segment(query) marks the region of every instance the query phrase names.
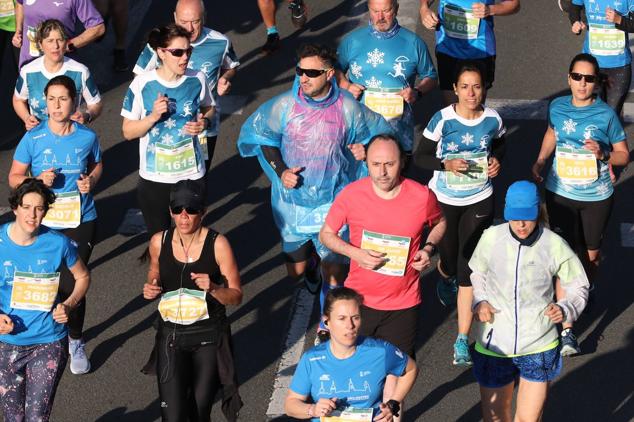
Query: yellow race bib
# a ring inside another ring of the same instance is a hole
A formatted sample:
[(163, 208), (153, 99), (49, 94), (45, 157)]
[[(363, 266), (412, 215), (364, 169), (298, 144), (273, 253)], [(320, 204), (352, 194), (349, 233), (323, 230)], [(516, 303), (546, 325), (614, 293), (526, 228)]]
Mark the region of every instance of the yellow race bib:
[(584, 149), (578, 149), (557, 147), (556, 152), (556, 171), (558, 176), (564, 184), (576, 185), (593, 183), (598, 177), (598, 169), (596, 157), (592, 152)]
[(404, 109), (404, 100), (398, 93), (402, 89), (391, 89), (367, 88), (364, 92), (364, 102), (366, 106), (377, 113), (381, 114), (386, 120), (397, 119), (403, 115)]
[(81, 221), (81, 203), (79, 191), (60, 193), (56, 195), (56, 200), (50, 207), (42, 223), (48, 227), (53, 228), (74, 228), (80, 225)]
[(158, 309), (161, 316), (164, 321), (184, 325), (190, 325), (198, 321), (207, 319), (209, 318), (206, 300), (206, 293), (205, 291), (182, 288), (165, 293), (161, 298)]
[(53, 273), (33, 273), (16, 271), (14, 274), (11, 297), (11, 308), (18, 309), (46, 312), (50, 312), (57, 296), (60, 274), (59, 272)]
[(363, 230), (361, 245), (361, 249), (373, 250), (378, 252), (385, 253), (385, 257), (386, 261), (384, 265), (373, 271), (390, 276), (403, 276), (406, 270), (408, 260), (411, 238), (402, 236), (397, 236), (379, 233)]

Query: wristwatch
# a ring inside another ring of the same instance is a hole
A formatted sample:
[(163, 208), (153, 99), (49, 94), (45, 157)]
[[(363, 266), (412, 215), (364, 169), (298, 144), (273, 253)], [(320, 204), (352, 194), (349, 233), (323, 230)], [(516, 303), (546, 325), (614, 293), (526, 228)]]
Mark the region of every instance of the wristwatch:
[(429, 255), (431, 257), (435, 255), (437, 251), (437, 247), (434, 243), (430, 242), (427, 242), (424, 244), (422, 249), (424, 250), (425, 247), (430, 246), (431, 248), (431, 250), (429, 251), (425, 250)]
[(391, 399), (392, 400), (388, 400), (385, 404), (390, 410), (393, 416), (397, 417), (399, 416), (400, 408), (400, 404), (398, 401)]

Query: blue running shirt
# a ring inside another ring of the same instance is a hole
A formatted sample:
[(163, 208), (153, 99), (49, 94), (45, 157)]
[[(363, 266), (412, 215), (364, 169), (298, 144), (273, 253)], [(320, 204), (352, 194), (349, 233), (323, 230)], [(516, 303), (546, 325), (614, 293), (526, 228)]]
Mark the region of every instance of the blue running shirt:
[[(571, 96), (562, 96), (552, 101), (549, 108), (549, 126), (554, 129), (557, 149), (563, 151), (572, 149), (579, 150), (583, 149), (585, 139), (591, 139), (598, 142), (605, 150), (609, 150), (611, 144), (622, 142), (626, 141), (626, 135), (618, 117), (612, 108), (600, 99), (596, 98), (593, 104), (585, 107), (577, 107), (573, 105)], [(613, 192), (613, 187), (609, 173), (608, 164), (596, 159), (596, 180), (590, 183), (578, 184), (564, 183), (558, 174), (558, 159), (556, 155), (546, 180), (546, 189), (561, 196), (578, 201), (599, 201), (609, 198)]]
[[(440, 24), (436, 32), (436, 47), (437, 51), (458, 59), (478, 59), (496, 55), (496, 46), (493, 17), (492, 16), (482, 19), (473, 18), (471, 14), (473, 0), (440, 0), (438, 12)], [(484, 0), (479, 2), (489, 5), (494, 5), (496, 0)]]

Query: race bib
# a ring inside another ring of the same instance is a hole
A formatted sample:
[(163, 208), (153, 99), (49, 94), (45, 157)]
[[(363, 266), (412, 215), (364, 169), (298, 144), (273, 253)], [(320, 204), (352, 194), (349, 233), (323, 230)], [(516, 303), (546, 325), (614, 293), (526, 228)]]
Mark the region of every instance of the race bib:
[(198, 142), (200, 146), (202, 156), (205, 161), (209, 159), (208, 146), (208, 139), (206, 135), (199, 135), (198, 138)]
[(50, 207), (45, 217), (42, 222), (45, 226), (52, 228), (74, 228), (80, 225), (81, 221), (81, 204), (80, 195), (78, 191), (70, 192), (56, 194), (56, 200)]
[(314, 234), (320, 231), (324, 223), (329, 210), (332, 204), (328, 203), (313, 209), (299, 206), (296, 206), (296, 219), (295, 228), (298, 233), (309, 234)]
[(349, 407), (343, 410), (334, 410), (330, 416), (323, 416), (320, 418), (320, 422), (372, 422), (373, 410), (372, 408), (359, 408)]
[(615, 28), (613, 25), (602, 25), (590, 24), (589, 35), (589, 49), (592, 54), (605, 56), (620, 55), (624, 53), (626, 43), (625, 36), (625, 32)]
[(386, 275), (393, 276), (403, 276), (405, 272), (407, 264), (411, 239), (408, 237), (390, 235), (363, 230), (361, 245), (361, 249), (365, 249), (372, 250), (386, 254), (384, 258), (386, 262), (383, 266), (373, 271)]
[(446, 160), (457, 159), (464, 159), (470, 164), (466, 172), (456, 175), (452, 172), (448, 171), (444, 172), (446, 179), (446, 184), (449, 189), (454, 190), (465, 190), (480, 189), (484, 187), (488, 180), (488, 159), (487, 152), (472, 153), (448, 154)]
[(198, 321), (207, 319), (209, 318), (206, 300), (206, 293), (205, 291), (182, 288), (180, 289), (171, 291), (164, 294), (161, 298), (158, 309), (163, 321), (175, 323), (182, 325), (190, 325)]
[(443, 24), (446, 34), (450, 37), (460, 39), (477, 39), (479, 30), (480, 19), (473, 17), (473, 12), (469, 9), (461, 9), (455, 6), (450, 5), (446, 5), (444, 9), (444, 19)]
[(29, 54), (33, 57), (39, 57), (41, 54), (38, 48), (36, 40), (36, 28), (32, 27), (28, 26), (30, 27), (27, 27), (27, 39), (29, 43)]
[(15, 309), (29, 310), (45, 312), (50, 312), (57, 296), (60, 276), (60, 272), (52, 273), (33, 273), (16, 271), (14, 274), (11, 297), (11, 307)]
[(565, 148), (557, 147), (556, 152), (556, 171), (558, 176), (564, 184), (576, 185), (593, 183), (598, 177), (598, 168), (595, 155), (590, 151), (583, 149)]
[(162, 176), (183, 177), (193, 175), (197, 173), (197, 164), (193, 140), (192, 138), (188, 138), (174, 144), (155, 143), (155, 148), (155, 174)]
[(13, 16), (15, 15), (14, 6), (14, 0), (0, 0), (0, 18), (8, 17)]
[(364, 104), (373, 111), (382, 115), (386, 120), (397, 119), (403, 115), (404, 107), (404, 99), (397, 93), (402, 90), (397, 88), (393, 89), (387, 89), (367, 88), (364, 92)]

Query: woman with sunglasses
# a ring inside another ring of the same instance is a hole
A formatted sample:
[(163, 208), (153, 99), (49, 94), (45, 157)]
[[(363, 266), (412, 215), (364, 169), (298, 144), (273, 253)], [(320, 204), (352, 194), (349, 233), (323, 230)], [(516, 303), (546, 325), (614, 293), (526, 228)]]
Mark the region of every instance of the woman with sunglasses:
[[(223, 392), (223, 410), (227, 400), (239, 399), (234, 375), (229, 324), (226, 316), (225, 305), (237, 305), (241, 303), (242, 293), (239, 273), (236, 261), (227, 238), (211, 229), (203, 228), (202, 221), (205, 210), (205, 189), (200, 184), (190, 180), (182, 180), (172, 186), (169, 199), (169, 205), (174, 227), (153, 235), (150, 242), (150, 265), (143, 293), (145, 299), (152, 300), (160, 297), (158, 327), (153, 361), (147, 367), (154, 366), (158, 380), (162, 417), (164, 421), (180, 421), (191, 420), (201, 422), (210, 421), (210, 414), (215, 395), (222, 386)], [(232, 406), (236, 413), (240, 406)]]
[[(599, 77), (599, 64), (594, 56), (583, 53), (574, 57), (569, 68), (568, 82), (572, 94), (554, 99), (549, 106), (548, 128), (544, 136), (538, 157), (532, 169), (534, 179), (540, 183), (543, 179), (541, 173), (550, 157), (554, 155), (554, 160), (546, 178), (546, 200), (551, 228), (557, 230), (579, 256), (584, 266), (591, 284), (595, 282), (600, 259), (600, 249), (602, 236), (606, 228), (613, 204), (614, 187), (609, 173), (608, 164), (615, 166), (625, 166), (630, 159), (625, 133), (618, 116), (612, 108), (594, 94)], [(572, 330), (572, 324), (563, 323), (561, 355), (567, 356), (581, 352)], [(558, 285), (557, 298), (563, 297), (564, 293)]]
[[(43, 95), (44, 89), (49, 80), (59, 75), (65, 75), (73, 80), (78, 100), (75, 104), (71, 119), (82, 124), (89, 124), (98, 117), (102, 109), (101, 97), (98, 88), (87, 67), (65, 56), (68, 40), (63, 24), (56, 19), (50, 19), (41, 23), (37, 28), (36, 39), (38, 49), (42, 52), (42, 56), (25, 65), (21, 69), (16, 85), (13, 98), (13, 107), (19, 118), (24, 122), (26, 130), (30, 130), (48, 117), (46, 103), (46, 99)], [(86, 102), (86, 110), (80, 110), (82, 99)]]
[[(22, 181), (10, 194), (9, 203), (16, 220), (0, 226), (0, 253), (4, 265), (0, 277), (0, 385), (2, 389), (1, 407), (4, 421), (49, 421), (55, 393), (67, 361), (67, 324), (72, 309), (83, 300), (90, 283), (90, 275), (73, 242), (67, 237), (42, 225), (43, 220), (55, 200), (55, 195), (41, 180), (30, 178)], [(60, 271), (63, 266), (69, 268), (74, 281), (72, 293), (63, 301), (59, 295)]]
[[(66, 75), (52, 77), (43, 90), (46, 101), (44, 106), (48, 111), (48, 119), (26, 133), (16, 148), (8, 179), (10, 188), (15, 188), (30, 176), (40, 180), (57, 195), (57, 200), (42, 223), (46, 226), (60, 231), (76, 242), (78, 253), (84, 263), (88, 263), (95, 240), (97, 224), (97, 214), (92, 193), (102, 174), (103, 168), (99, 141), (95, 133), (91, 129), (71, 120), (76, 109), (76, 86), (74, 81)], [(90, 363), (86, 355), (82, 338), (86, 307), (85, 301), (81, 300), (70, 315), (68, 324), (70, 360), (70, 369), (73, 374), (84, 374), (90, 371)], [(67, 268), (62, 267), (59, 288), (60, 295), (63, 301), (72, 293), (75, 287), (75, 280)]]
[(168, 26), (153, 29), (149, 36), (149, 44), (157, 53), (162, 66), (135, 77), (125, 96), (121, 113), (123, 117), (123, 134), (126, 140), (140, 139), (139, 146), (140, 164), (137, 197), (149, 235), (165, 230), (170, 227), (169, 196), (171, 186), (181, 180), (192, 179), (204, 186), (205, 167), (204, 160), (197, 136), (208, 127), (214, 114), (214, 102), (206, 82), (204, 74), (187, 69), (192, 50), (189, 31), (171, 22)]
[(468, 339), (472, 318), (471, 305), (473, 297), (468, 261), (482, 233), (493, 222), (494, 210), (493, 188), (491, 180), (499, 174), (505, 147), (504, 135), (506, 130), (500, 117), (496, 111), (481, 104), (486, 95), (485, 82), (481, 68), (474, 62), (465, 62), (459, 68), (453, 88), (459, 101), (437, 112), (429, 122), (415, 157), (416, 163), (423, 168), (435, 171), (428, 185), (435, 193), (445, 216), (447, 228), (438, 246), (440, 257), (437, 267), (441, 276), (437, 282), (437, 294), (443, 306), (453, 305), (457, 299), (458, 322), (458, 333), (454, 346), (453, 365), (468, 366), (472, 364), (469, 350)]

